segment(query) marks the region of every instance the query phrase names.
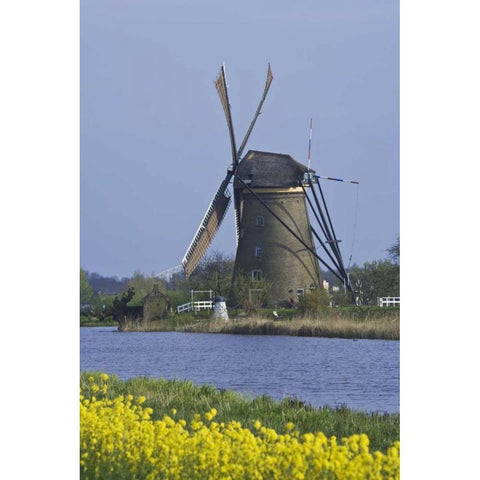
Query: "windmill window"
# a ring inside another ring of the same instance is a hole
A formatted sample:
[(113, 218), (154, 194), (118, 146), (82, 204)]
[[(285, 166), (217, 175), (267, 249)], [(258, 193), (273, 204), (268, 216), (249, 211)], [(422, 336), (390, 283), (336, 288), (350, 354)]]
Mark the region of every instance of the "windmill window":
[(256, 226), (264, 226), (264, 217), (262, 215), (258, 215), (257, 217), (256, 215)]
[(256, 246), (255, 249), (255, 257), (257, 258), (261, 258), (262, 256), (262, 247), (258, 246)]
[(252, 270), (252, 280), (255, 281), (260, 281), (261, 279), (261, 270)]
[(297, 288), (297, 296), (299, 297), (304, 296), (304, 290), (303, 288), (299, 288), (298, 290)]

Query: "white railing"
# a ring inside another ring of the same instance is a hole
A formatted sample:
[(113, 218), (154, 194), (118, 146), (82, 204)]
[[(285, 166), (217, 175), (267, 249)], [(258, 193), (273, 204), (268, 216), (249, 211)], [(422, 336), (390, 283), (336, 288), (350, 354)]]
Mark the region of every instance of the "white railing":
[(195, 311), (204, 310), (208, 310), (213, 308), (214, 302), (211, 300), (207, 300), (209, 301), (197, 301), (193, 302), (193, 308)]
[(178, 306), (177, 307), (177, 313), (180, 313), (189, 312), (193, 310), (196, 312), (202, 310), (211, 310), (213, 307), (214, 303), (211, 299), (207, 301), (201, 301), (189, 302), (185, 304)]
[(391, 307), (400, 306), (400, 297), (381, 297), (377, 299), (377, 304), (381, 307)]
[(177, 313), (181, 313), (188, 312), (192, 309), (192, 302), (188, 302), (188, 303), (177, 306)]

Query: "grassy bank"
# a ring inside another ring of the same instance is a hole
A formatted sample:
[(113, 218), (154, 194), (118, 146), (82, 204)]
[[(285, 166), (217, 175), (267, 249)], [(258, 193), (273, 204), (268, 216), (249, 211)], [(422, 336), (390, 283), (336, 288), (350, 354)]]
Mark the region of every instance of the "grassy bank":
[(344, 310), (332, 310), (320, 316), (314, 317), (293, 316), (290, 312), (286, 312), (279, 320), (274, 320), (271, 312), (260, 312), (247, 318), (242, 316), (232, 317), (228, 322), (212, 319), (209, 312), (201, 312), (196, 316), (189, 314), (175, 315), (167, 319), (146, 324), (130, 324), (126, 326), (125, 331), (168, 331), (210, 333), (244, 334), (257, 335), (282, 335), (337, 338), (400, 340), (400, 316), (398, 310), (381, 312), (358, 309)]
[[(344, 408), (331, 409), (326, 407), (317, 409), (295, 399), (286, 399), (279, 403), (267, 396), (250, 399), (232, 391), (223, 391), (211, 386), (195, 386), (191, 381), (171, 381), (139, 377), (124, 382), (112, 374), (107, 381), (107, 396), (112, 399), (120, 395), (145, 396), (145, 406), (153, 408), (152, 419), (160, 419), (166, 414), (170, 414), (175, 409), (177, 418), (185, 419), (188, 425), (194, 418), (195, 414), (209, 411), (214, 407), (217, 411), (216, 421), (226, 423), (232, 420), (240, 422), (244, 427), (254, 431), (254, 424), (257, 419), (266, 427), (274, 429), (278, 432), (283, 432), (287, 423), (292, 422), (300, 433), (305, 433), (321, 431), (328, 437), (333, 436), (340, 438), (362, 433), (369, 437), (371, 450), (379, 450), (385, 452), (390, 445), (399, 438), (399, 415), (369, 414)], [(94, 383), (101, 384), (100, 373), (82, 372), (80, 381), (83, 393), (87, 398), (92, 394), (90, 377), (94, 377)]]
[(118, 323), (114, 321), (110, 318), (106, 320), (101, 320), (93, 319), (89, 317), (85, 316), (81, 316), (80, 319), (80, 327), (93, 327), (114, 326), (118, 326)]

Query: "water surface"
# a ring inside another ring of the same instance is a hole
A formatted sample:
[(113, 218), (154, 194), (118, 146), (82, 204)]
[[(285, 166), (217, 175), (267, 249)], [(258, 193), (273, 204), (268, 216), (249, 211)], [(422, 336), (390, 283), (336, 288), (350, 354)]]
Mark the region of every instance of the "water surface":
[(117, 375), (123, 379), (139, 376), (173, 379), (189, 379), (198, 384), (211, 384), (223, 389), (231, 389), (253, 396), (268, 394), (277, 400), (286, 396), (298, 398), (315, 406), (334, 406), (345, 405), (356, 410), (394, 413), (399, 411), (399, 341), (357, 340), (302, 337), (249, 335), (206, 334), (170, 332), (118, 332), (115, 327), (81, 327), (80, 364), (82, 370), (95, 370)]

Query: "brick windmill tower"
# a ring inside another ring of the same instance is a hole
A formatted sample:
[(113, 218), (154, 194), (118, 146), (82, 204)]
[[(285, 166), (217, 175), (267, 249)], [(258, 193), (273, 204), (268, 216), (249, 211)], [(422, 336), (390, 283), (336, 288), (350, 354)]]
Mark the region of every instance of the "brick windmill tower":
[(307, 171), (307, 167), (296, 161), (289, 155), (255, 151), (249, 151), (242, 160), (237, 169), (234, 182), (234, 196), (239, 199), (239, 236), (235, 261), (234, 275), (241, 272), (255, 279), (266, 278), (271, 285), (271, 301), (277, 303), (294, 300), (309, 290), (321, 286), (321, 276), (308, 214), (304, 189), (299, 184)]
[[(327, 240), (323, 242), (311, 225), (307, 209), (307, 201), (311, 208), (321, 208), (316, 194), (315, 203), (307, 197), (307, 190), (313, 190), (314, 185), (319, 185), (318, 178), (311, 169), (285, 154), (249, 150), (246, 155), (242, 157), (247, 142), (259, 115), (273, 78), (269, 64), (264, 91), (252, 121), (241, 145), (237, 150), (228, 95), (224, 65), (221, 69), (215, 83), (225, 114), (231, 143), (232, 161), (227, 170), (226, 176), (218, 188), (182, 261), (187, 278), (191, 275), (205, 254), (221, 224), (231, 201), (231, 194), (227, 186), (233, 181), (233, 192), (237, 247), (234, 271), (234, 278), (242, 273), (254, 281), (265, 279), (271, 286), (269, 303), (278, 304), (297, 299), (309, 290), (322, 287), (319, 261), (331, 269), (318, 255), (314, 243), (314, 236), (323, 248), (330, 246), (334, 254), (327, 252), (339, 273), (333, 272), (340, 279), (348, 278), (342, 263), (337, 241), (327, 225), (321, 226)], [(314, 211), (315, 217), (320, 220), (318, 213)]]

